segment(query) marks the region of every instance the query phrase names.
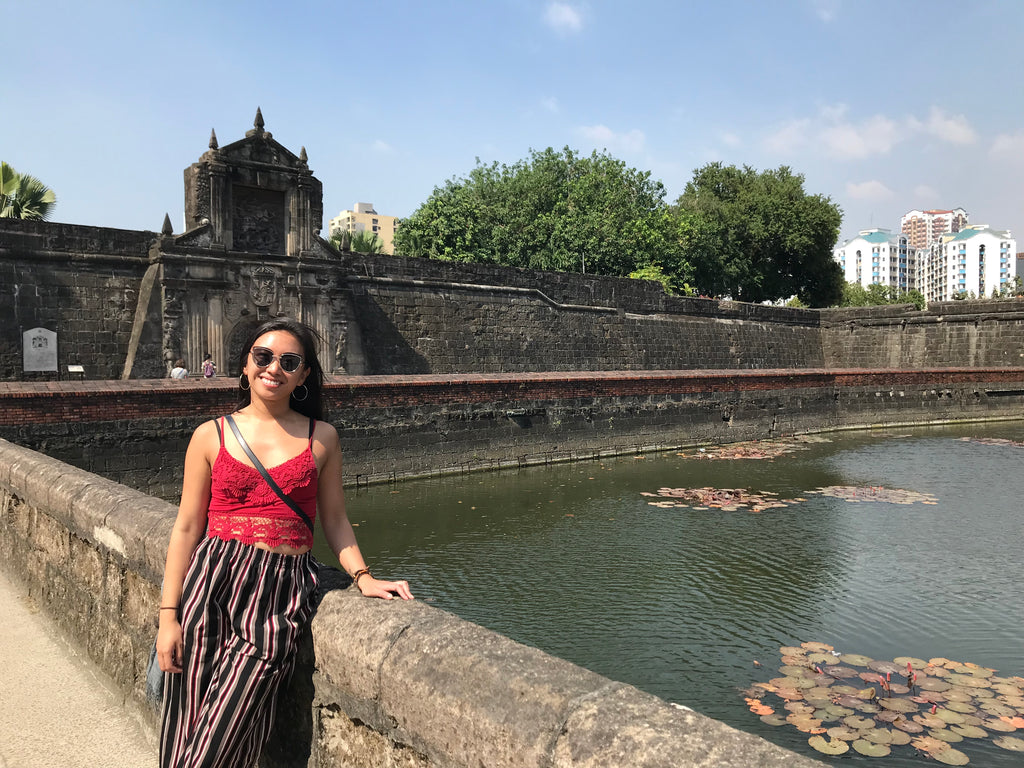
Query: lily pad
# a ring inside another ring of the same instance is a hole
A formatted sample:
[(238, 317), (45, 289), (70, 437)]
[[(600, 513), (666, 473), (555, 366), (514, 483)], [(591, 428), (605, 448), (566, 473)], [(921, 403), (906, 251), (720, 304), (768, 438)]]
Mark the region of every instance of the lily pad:
[(838, 755), (843, 754), (849, 750), (849, 745), (846, 741), (835, 739), (827, 740), (819, 734), (808, 739), (808, 744), (816, 750), (822, 753), (830, 755)]
[(923, 691), (943, 692), (952, 689), (952, 684), (941, 679), (932, 677), (919, 677), (916, 686)]
[(775, 714), (761, 715), (760, 720), (766, 724), (772, 726), (781, 726), (787, 724), (786, 718), (777, 713)]
[(905, 713), (916, 712), (920, 709), (919, 705), (908, 699), (900, 698), (890, 698), (886, 699), (880, 699), (878, 703), (881, 707), (894, 712), (900, 712)]
[(928, 713), (923, 713), (914, 716), (912, 720), (928, 728), (940, 729), (945, 728), (946, 722), (936, 715)]
[(944, 729), (931, 729), (928, 734), (932, 737), (948, 743), (957, 743), (963, 741), (964, 737), (947, 729), (943, 728)]
[(858, 677), (859, 675), (858, 671), (850, 667), (834, 666), (827, 669), (826, 674), (832, 677), (842, 679), (846, 679)]
[(990, 718), (983, 721), (981, 727), (983, 727), (987, 730), (1005, 733), (1011, 733), (1015, 731), (1016, 727), (1009, 723), (1002, 721), (997, 718)]
[(950, 710), (963, 714), (967, 714), (975, 712), (977, 708), (974, 706), (965, 702), (955, 701), (951, 701), (946, 704), (945, 707)]
[(891, 746), (904, 746), (910, 744), (912, 739), (911, 735), (901, 730), (894, 730), (890, 732), (892, 741), (891, 742)]
[(906, 668), (899, 665), (891, 661), (877, 660), (869, 662), (867, 666), (871, 669), (884, 675), (888, 673), (894, 674), (898, 674)]
[(794, 646), (784, 646), (780, 648), (780, 654), (788, 656), (802, 656), (806, 654), (806, 649)]
[(924, 726), (911, 720), (904, 719), (902, 720), (897, 720), (892, 723), (893, 727), (910, 734), (914, 734), (923, 732)]
[(847, 726), (859, 730), (867, 730), (874, 727), (874, 721), (875, 720), (856, 716), (851, 716), (844, 718), (843, 723)]
[(980, 727), (965, 724), (951, 726), (949, 730), (966, 738), (971, 738), (978, 739), (987, 737), (989, 735), (987, 731)]
[(853, 729), (845, 726), (839, 726), (827, 729), (827, 735), (833, 739), (839, 739), (845, 741), (853, 741), (859, 739), (861, 736), (861, 731), (857, 729)]
[(875, 743), (864, 739), (860, 739), (853, 742), (852, 746), (855, 751), (863, 755), (873, 757), (881, 757), (888, 756), (891, 751), (890, 746), (883, 744)]
[(908, 664), (914, 669), (918, 670), (922, 670), (929, 664), (924, 660), (914, 657), (905, 656), (903, 657), (898, 657), (894, 659), (894, 663), (900, 665), (901, 669), (905, 670)]
[(993, 743), (1002, 748), (1011, 751), (1024, 752), (1024, 739), (1012, 736), (1002, 736), (993, 740)]
[(961, 724), (965, 721), (963, 715), (945, 708), (938, 708), (934, 714), (948, 724)]
[(842, 654), (839, 658), (840, 661), (851, 666), (865, 667), (873, 660), (869, 657), (858, 654)]
[(874, 728), (864, 732), (863, 731), (862, 738), (870, 742), (881, 744), (890, 744), (892, 741), (891, 731), (884, 728)]
[(969, 759), (967, 755), (954, 748), (950, 748), (936, 753), (930, 753), (933, 758), (937, 761), (947, 765), (961, 766), (969, 764)]

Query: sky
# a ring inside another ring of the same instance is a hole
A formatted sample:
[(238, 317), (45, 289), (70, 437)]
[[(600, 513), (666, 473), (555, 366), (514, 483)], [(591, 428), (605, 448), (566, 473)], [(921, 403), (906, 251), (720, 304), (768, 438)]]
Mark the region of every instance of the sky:
[(1024, 243), (1024, 91), (1020, 42), (1024, 26), (1024, 3), (1019, 0), (637, 0), (627, 3), (598, 0), (391, 0), (387, 2), (129, 0), (2, 2), (5, 64), (0, 82), (0, 160), (39, 178), (57, 193), (56, 222), (159, 231), (167, 212), (177, 233), (184, 222), (183, 170), (201, 157), (214, 128), (221, 146), (245, 137), (259, 106), (273, 138), (297, 154), (305, 146), (314, 175), (323, 182), (325, 222), (357, 202), (370, 202), (381, 215), (409, 216), (447, 179), (465, 177), (478, 161), (511, 164), (547, 147), (605, 151), (665, 184), (667, 202), (675, 202), (697, 169), (713, 161), (765, 170), (785, 165), (805, 177), (805, 192), (827, 196), (844, 211), (840, 242), (871, 226), (897, 230), (907, 210), (964, 207), (972, 222), (1009, 230)]

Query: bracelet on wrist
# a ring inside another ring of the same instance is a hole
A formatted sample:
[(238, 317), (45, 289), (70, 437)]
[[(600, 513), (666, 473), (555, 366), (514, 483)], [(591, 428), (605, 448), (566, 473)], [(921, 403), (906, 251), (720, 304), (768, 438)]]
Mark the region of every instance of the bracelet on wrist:
[(179, 607), (175, 606), (163, 606), (158, 609), (162, 611), (165, 610), (170, 610), (177, 611)]
[(370, 575), (372, 579), (372, 577), (369, 568), (363, 568), (358, 570), (354, 573), (352, 577), (354, 585), (358, 586), (359, 579), (365, 575)]

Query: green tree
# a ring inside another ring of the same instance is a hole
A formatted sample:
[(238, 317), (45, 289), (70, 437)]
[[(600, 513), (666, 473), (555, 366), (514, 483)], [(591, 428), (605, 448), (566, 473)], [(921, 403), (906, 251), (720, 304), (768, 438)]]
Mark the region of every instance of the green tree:
[(45, 220), (51, 213), (56, 203), (55, 193), (33, 176), (18, 173), (5, 162), (0, 162), (0, 218), (14, 218), (38, 220)]
[(712, 163), (698, 169), (675, 205), (682, 256), (693, 268), (695, 285), (700, 292), (754, 302), (783, 300), (795, 295), (810, 306), (829, 306), (841, 301), (843, 281), (841, 271), (832, 256), (842, 218), (840, 209), (827, 196), (807, 194), (803, 189), (804, 177), (784, 166), (761, 173), (748, 166), (741, 168)]
[(658, 267), (673, 280), (686, 281), (687, 270), (675, 251), (674, 222), (664, 201), (665, 190), (661, 183), (604, 152), (583, 156), (567, 147), (562, 150), (531, 151), (530, 156), (512, 165), (478, 163), (465, 178), (451, 178), (408, 218), (404, 219), (396, 235), (396, 252), (445, 260), (495, 264), (525, 268), (625, 276), (643, 267)]
[(337, 231), (331, 234), (330, 241), (338, 250), (346, 250), (357, 253), (370, 254), (379, 254), (384, 252), (384, 244), (377, 233), (358, 230), (353, 232), (343, 231)]
[(919, 310), (923, 310), (927, 304), (923, 295), (917, 289), (901, 290), (895, 287), (878, 284), (871, 284), (866, 288), (856, 282), (845, 282), (842, 291), (842, 298), (838, 305), (844, 307), (867, 306), (873, 306), (889, 304), (912, 304)]

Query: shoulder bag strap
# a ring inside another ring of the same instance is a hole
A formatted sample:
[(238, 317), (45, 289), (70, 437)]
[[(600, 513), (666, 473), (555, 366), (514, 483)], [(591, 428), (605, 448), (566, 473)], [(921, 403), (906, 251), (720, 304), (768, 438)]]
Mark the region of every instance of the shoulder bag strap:
[(271, 488), (284, 503), (298, 515), (312, 532), (314, 527), (313, 523), (308, 514), (303, 510), (288, 496), (282, 490), (272, 478), (259, 460), (255, 455), (241, 434), (232, 416), (228, 415), (226, 420), (239, 444), (255, 467)]

